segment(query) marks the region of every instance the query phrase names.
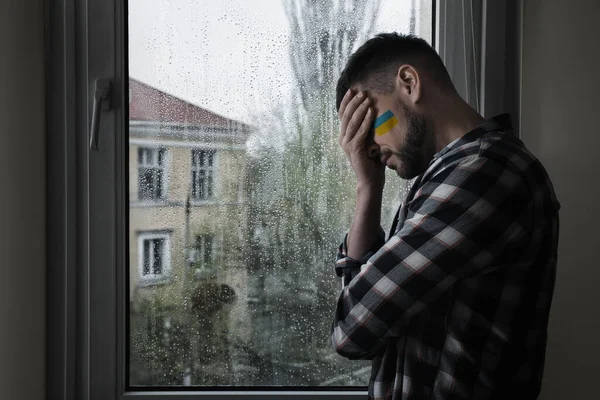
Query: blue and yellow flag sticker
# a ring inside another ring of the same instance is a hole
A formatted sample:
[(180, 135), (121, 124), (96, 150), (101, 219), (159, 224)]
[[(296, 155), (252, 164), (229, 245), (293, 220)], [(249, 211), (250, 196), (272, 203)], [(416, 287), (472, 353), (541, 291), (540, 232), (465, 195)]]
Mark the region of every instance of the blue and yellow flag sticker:
[(378, 117), (375, 121), (374, 125), (375, 135), (380, 136), (391, 130), (394, 126), (398, 125), (398, 120), (390, 110), (388, 110), (383, 114)]

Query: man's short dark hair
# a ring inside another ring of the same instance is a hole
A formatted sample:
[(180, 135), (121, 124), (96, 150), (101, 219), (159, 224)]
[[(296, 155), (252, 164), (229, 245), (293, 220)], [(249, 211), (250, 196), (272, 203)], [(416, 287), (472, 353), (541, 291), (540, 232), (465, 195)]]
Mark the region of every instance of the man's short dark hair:
[(345, 94), (353, 85), (358, 84), (364, 85), (367, 90), (371, 90), (381, 94), (390, 94), (393, 90), (397, 68), (402, 64), (412, 65), (419, 73), (427, 75), (439, 88), (447, 90), (455, 90), (447, 71), (439, 55), (424, 39), (415, 36), (395, 33), (383, 33), (377, 35), (366, 42), (350, 57), (338, 80), (336, 92), (336, 109), (339, 110), (340, 104)]

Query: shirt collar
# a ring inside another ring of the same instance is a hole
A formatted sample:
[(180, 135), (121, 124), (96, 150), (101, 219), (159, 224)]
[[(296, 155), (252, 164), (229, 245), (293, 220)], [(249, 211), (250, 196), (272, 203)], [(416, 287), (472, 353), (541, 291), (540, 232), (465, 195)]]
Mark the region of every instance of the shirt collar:
[(461, 137), (454, 140), (433, 156), (432, 163), (436, 160), (452, 150), (463, 146), (468, 143), (473, 142), (483, 135), (489, 132), (502, 131), (509, 132), (507, 131), (512, 131), (512, 124), (510, 114), (500, 114), (487, 120), (483, 123)]

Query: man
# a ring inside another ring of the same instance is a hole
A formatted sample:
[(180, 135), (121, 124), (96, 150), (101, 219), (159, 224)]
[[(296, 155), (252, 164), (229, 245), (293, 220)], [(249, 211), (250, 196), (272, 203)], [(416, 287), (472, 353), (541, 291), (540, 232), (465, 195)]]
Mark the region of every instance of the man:
[[(458, 95), (438, 54), (423, 40), (412, 36), (382, 34), (366, 42), (350, 58), (337, 84), (337, 104), (341, 121), (339, 141), (357, 177), (356, 208), (350, 229), (341, 247), (335, 270), (345, 283), (337, 305), (331, 338), (336, 351), (348, 359), (372, 359), (369, 399), (535, 399), (539, 393), (544, 363), (548, 316), (555, 280), (559, 206), (544, 167), (511, 132), (509, 117), (504, 115), (486, 121)], [(416, 178), (398, 213), (386, 242), (380, 224), (380, 219), (385, 166), (396, 171), (402, 179)]]

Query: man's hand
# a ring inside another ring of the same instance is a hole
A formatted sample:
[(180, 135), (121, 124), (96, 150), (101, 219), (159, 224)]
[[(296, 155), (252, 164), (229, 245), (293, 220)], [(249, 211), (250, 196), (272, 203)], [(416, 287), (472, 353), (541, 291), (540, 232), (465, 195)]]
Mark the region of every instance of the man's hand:
[(339, 143), (346, 155), (356, 175), (358, 186), (364, 186), (381, 190), (383, 189), (385, 174), (385, 166), (375, 157), (369, 157), (369, 151), (368, 136), (374, 120), (374, 111), (370, 106), (371, 102), (364, 92), (359, 92), (355, 95), (350, 88), (345, 95), (340, 105), (339, 111), (340, 123), (340, 130)]
[(371, 102), (363, 91), (355, 95), (350, 89), (344, 97), (341, 103), (339, 113), (341, 122), (340, 131), (340, 145), (343, 149), (357, 177), (357, 194), (355, 212), (347, 238), (347, 255), (353, 259), (358, 260), (369, 251), (377, 239), (379, 234), (381, 213), (382, 195), (385, 179), (385, 167), (377, 157), (369, 157), (369, 149), (368, 136), (374, 120), (374, 112), (370, 106)]

